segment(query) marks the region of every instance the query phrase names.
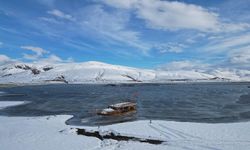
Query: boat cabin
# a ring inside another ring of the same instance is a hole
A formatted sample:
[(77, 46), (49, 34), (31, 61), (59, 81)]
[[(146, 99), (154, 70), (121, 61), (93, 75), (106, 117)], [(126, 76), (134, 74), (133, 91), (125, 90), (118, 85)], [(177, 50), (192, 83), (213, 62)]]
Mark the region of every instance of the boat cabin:
[(130, 102), (121, 102), (123, 103), (112, 104), (114, 105), (109, 105), (108, 108), (106, 108), (96, 114), (100, 115), (120, 115), (125, 114), (131, 112), (135, 112), (136, 110), (136, 103)]

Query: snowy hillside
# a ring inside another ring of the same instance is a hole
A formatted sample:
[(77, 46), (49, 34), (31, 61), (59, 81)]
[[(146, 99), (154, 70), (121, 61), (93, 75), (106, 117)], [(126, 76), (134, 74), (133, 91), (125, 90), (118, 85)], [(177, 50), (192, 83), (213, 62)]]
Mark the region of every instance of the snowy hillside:
[(160, 82), (183, 81), (250, 81), (250, 71), (240, 71), (218, 70), (214, 70), (208, 73), (206, 72), (198, 72), (193, 70), (185, 71), (182, 70), (178, 71), (148, 70), (109, 64), (99, 62), (89, 61), (90, 62), (78, 63), (59, 63), (55, 64), (43, 63), (17, 63), (7, 64), (0, 67), (0, 83), (113, 83), (148, 82)]

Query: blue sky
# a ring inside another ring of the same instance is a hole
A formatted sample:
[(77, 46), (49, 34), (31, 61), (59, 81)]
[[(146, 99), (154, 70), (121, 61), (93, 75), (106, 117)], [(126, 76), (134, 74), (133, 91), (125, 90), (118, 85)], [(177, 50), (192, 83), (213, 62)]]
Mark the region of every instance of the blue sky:
[(64, 62), (100, 61), (113, 64), (125, 65), (134, 67), (149, 68), (155, 68), (161, 66), (176, 68), (185, 68), (208, 67), (206, 66), (250, 69), (250, 2), (247, 0), (211, 0), (207, 1), (201, 0), (189, 0), (173, 1), (151, 0), (85, 0), (10, 0), (0, 0), (0, 62), (4, 63), (12, 61), (37, 62), (41, 61)]

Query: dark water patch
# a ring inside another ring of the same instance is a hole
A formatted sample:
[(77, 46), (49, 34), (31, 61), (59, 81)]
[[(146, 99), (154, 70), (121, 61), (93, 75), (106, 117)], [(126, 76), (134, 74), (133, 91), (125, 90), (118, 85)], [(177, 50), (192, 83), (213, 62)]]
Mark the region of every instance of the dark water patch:
[[(137, 120), (149, 119), (156, 120), (168, 120), (194, 122), (220, 123), (227, 122), (236, 122), (250, 120), (250, 117), (241, 113), (250, 111), (249, 98), (250, 100), (249, 89), (247, 87), (247, 83), (180, 83), (172, 84), (135, 84), (127, 86), (122, 84), (113, 86), (107, 85), (91, 85), (69, 84), (32, 86), (14, 87), (8, 89), (4, 88), (0, 90), (8, 94), (20, 94), (22, 95), (4, 96), (6, 97), (0, 96), (0, 101), (29, 101), (30, 103), (23, 105), (6, 108), (0, 111), (0, 115), (19, 116), (34, 116), (57, 115), (63, 114), (68, 115), (74, 115), (74, 117), (68, 120), (66, 124), (81, 125), (99, 125), (116, 123)], [(104, 108), (111, 104), (125, 101), (128, 99), (132, 99), (136, 101), (137, 105), (137, 113), (126, 116), (106, 117), (96, 115), (97, 110)]]
[(136, 87), (141, 86), (160, 86), (163, 84), (157, 83), (119, 83), (115, 84), (107, 84), (103, 85), (107, 87), (109, 86), (114, 87), (120, 87), (118, 86), (123, 87), (133, 87), (138, 86)]
[(250, 104), (250, 94), (246, 95), (241, 95), (239, 99), (236, 103), (243, 104)]
[(21, 94), (17, 93), (14, 93), (10, 94), (4, 94), (0, 95), (0, 96), (5, 97), (13, 97), (26, 96), (26, 94), (19, 93)]
[(118, 84), (105, 84), (107, 85), (103, 85), (107, 87), (110, 86), (112, 87), (119, 86)]
[(244, 112), (240, 113), (240, 117), (247, 119), (249, 119), (250, 117), (250, 111), (246, 111), (248, 112)]

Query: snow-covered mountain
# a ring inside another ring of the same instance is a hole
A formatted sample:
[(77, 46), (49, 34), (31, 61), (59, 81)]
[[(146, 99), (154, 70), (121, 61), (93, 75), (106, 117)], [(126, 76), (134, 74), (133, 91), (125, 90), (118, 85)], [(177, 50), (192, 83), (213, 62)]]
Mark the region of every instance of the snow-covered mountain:
[(239, 71), (219, 70), (215, 70), (208, 72), (200, 72), (192, 70), (184, 71), (183, 70), (177, 71), (150, 70), (146, 69), (141, 69), (123, 66), (107, 64), (102, 62), (88, 61), (90, 62), (76, 63), (24, 63), (18, 62), (4, 65), (0, 66), (0, 83), (63, 83), (113, 83), (148, 82), (161, 82), (184, 81), (250, 81), (250, 71)]

